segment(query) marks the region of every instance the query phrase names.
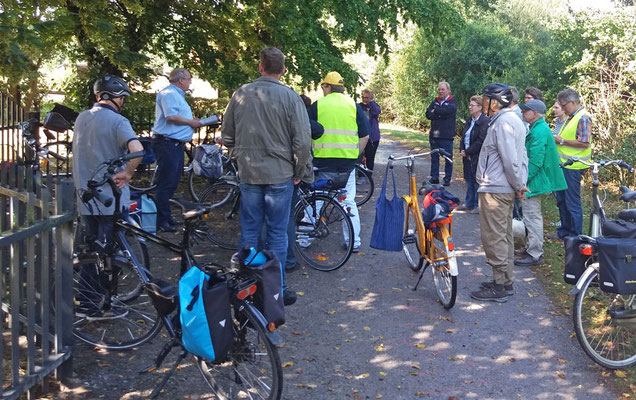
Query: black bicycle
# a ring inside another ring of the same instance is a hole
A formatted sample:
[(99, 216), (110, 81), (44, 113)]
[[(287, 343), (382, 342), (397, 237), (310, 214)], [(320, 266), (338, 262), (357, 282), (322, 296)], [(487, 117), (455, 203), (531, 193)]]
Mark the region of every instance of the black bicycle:
[[(182, 243), (175, 244), (138, 228), (116, 215), (114, 235), (114, 240), (123, 251), (126, 260), (119, 260), (111, 254), (92, 254), (91, 266), (99, 262), (100, 287), (94, 286), (87, 287), (85, 281), (75, 281), (75, 294), (76, 310), (75, 333), (79, 338), (102, 348), (119, 350), (132, 348), (150, 340), (165, 325), (170, 337), (152, 365), (143, 372), (155, 371), (174, 348), (181, 350), (177, 360), (150, 396), (157, 397), (169, 377), (190, 354), (184, 348), (181, 341), (181, 328), (178, 315), (179, 303), (178, 290), (167, 282), (153, 277), (134, 255), (126, 238), (126, 232), (141, 237), (181, 255), (181, 276), (194, 265), (195, 261), (189, 250), (191, 234), (209, 212), (211, 207), (197, 207), (183, 214), (184, 227)], [(253, 302), (253, 297), (262, 287), (262, 282), (254, 270), (239, 263), (226, 267), (210, 264), (199, 268), (214, 277), (222, 276), (227, 282), (231, 293), (230, 300), (231, 323), (233, 328), (233, 344), (225, 357), (212, 361), (195, 355), (195, 362), (216, 399), (241, 399), (245, 398), (280, 399), (283, 386), (283, 377), (277, 348), (282, 342), (281, 338), (267, 322)], [(106, 184), (112, 188), (117, 211), (121, 193), (111, 177), (126, 161), (141, 156), (143, 152), (130, 154), (104, 163), (107, 169), (101, 181), (90, 180), (86, 191), (81, 195), (84, 201), (98, 201), (105, 205), (112, 204), (112, 200), (99, 192), (98, 188)], [(142, 283), (142, 292), (123, 299), (120, 293), (131, 292), (127, 286), (123, 287), (121, 262), (128, 264), (138, 278), (128, 280)], [(87, 293), (80, 290), (92, 290), (101, 300), (98, 308), (103, 312), (92, 317), (77, 317), (77, 309), (82, 309)]]

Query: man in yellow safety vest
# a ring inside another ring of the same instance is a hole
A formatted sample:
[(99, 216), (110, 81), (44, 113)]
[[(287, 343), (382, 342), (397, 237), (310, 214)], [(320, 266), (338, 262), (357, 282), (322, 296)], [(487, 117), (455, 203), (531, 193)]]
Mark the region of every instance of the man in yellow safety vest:
[[(554, 137), (561, 162), (567, 161), (570, 157), (577, 156), (582, 160), (589, 161), (591, 157), (591, 119), (585, 108), (581, 105), (578, 93), (571, 88), (563, 89), (558, 95), (557, 101), (568, 117), (558, 133)], [(580, 183), (583, 173), (588, 167), (580, 163), (575, 163), (563, 169), (567, 185), (567, 190), (554, 192), (556, 197), (559, 210), (561, 225), (556, 232), (561, 239), (567, 236), (582, 234), (583, 216), (580, 193)]]
[[(318, 168), (316, 179), (330, 179), (339, 174), (348, 173), (349, 177), (345, 188), (347, 192), (346, 198), (343, 202), (346, 208), (349, 208), (354, 230), (353, 247), (356, 253), (360, 248), (360, 222), (357, 207), (355, 201), (356, 190), (355, 173), (355, 165), (360, 155), (364, 150), (367, 143), (370, 130), (368, 119), (359, 105), (352, 99), (344, 94), (344, 80), (338, 72), (329, 72), (320, 84), (323, 91), (324, 97), (313, 103), (309, 110), (309, 117), (323, 125), (324, 133), (320, 138), (312, 141), (312, 145), (314, 156), (313, 165)], [(351, 238), (345, 237), (344, 241), (346, 245)]]

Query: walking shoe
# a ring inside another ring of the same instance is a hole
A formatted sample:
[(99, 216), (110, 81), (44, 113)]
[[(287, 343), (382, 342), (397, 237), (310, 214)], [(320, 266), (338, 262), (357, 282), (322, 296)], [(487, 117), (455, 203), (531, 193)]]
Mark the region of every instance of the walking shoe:
[(527, 255), (526, 250), (527, 249), (515, 249), (514, 252), (514, 256), (519, 257)]
[(285, 271), (288, 272), (292, 272), (300, 268), (300, 265), (297, 261), (295, 264), (291, 265), (285, 266)]
[(471, 214), (479, 214), (479, 208), (474, 208), (474, 209), (468, 212)]
[(466, 205), (461, 205), (454, 210), (457, 211), (471, 211), (475, 208), (464, 206)]
[[(476, 300), (483, 301), (490, 301), (494, 302), (503, 303), (507, 301), (506, 297), (508, 296), (506, 291), (503, 287), (503, 285), (499, 285), (494, 284), (492, 288), (484, 288), (478, 291), (471, 292), (470, 297)], [(501, 289), (498, 291), (498, 285)]]
[(450, 184), (450, 181), (444, 181), (443, 184), (443, 186), (450, 186), (451, 182)]
[(297, 294), (294, 290), (286, 289), (285, 288), (283, 296), (283, 300), (284, 306), (288, 306), (292, 305), (296, 302), (297, 298)]
[(558, 234), (559, 233), (554, 232), (549, 234), (546, 237), (551, 240), (556, 240), (561, 239)]
[(439, 179), (430, 179), (429, 182), (431, 184), (439, 184)]
[[(480, 284), (480, 288), (483, 289), (493, 289), (495, 284), (494, 281), (485, 281)], [(513, 284), (508, 284), (510, 285), (504, 285), (504, 289), (506, 293), (507, 296), (513, 296), (514, 294)]]
[(526, 256), (518, 259), (514, 260), (514, 265), (519, 266), (534, 266), (541, 265), (543, 262), (543, 258), (541, 255), (538, 259), (537, 257), (536, 259), (529, 255)]

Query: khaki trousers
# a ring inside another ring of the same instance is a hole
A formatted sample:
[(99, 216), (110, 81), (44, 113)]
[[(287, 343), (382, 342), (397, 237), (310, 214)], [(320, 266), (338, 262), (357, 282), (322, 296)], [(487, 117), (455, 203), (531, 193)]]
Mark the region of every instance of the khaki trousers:
[(527, 230), (527, 245), (526, 252), (535, 259), (537, 259), (543, 255), (543, 243), (544, 239), (543, 230), (543, 219), (541, 211), (541, 195), (528, 198), (524, 198), (522, 203), (523, 209), (523, 220)]
[(514, 245), (512, 229), (512, 214), (514, 197), (514, 193), (478, 193), (479, 197), (481, 241), (485, 251), (486, 261), (493, 269), (493, 278), (496, 284), (505, 285), (509, 285), (513, 283), (512, 275), (514, 260)]

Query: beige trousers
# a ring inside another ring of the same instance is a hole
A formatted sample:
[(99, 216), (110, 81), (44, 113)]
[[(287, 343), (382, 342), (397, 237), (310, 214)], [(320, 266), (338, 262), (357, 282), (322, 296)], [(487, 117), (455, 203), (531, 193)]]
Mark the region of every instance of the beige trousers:
[(523, 212), (523, 220), (527, 230), (527, 245), (526, 252), (535, 259), (537, 259), (543, 255), (543, 243), (544, 239), (543, 230), (543, 219), (541, 211), (541, 195), (528, 198), (524, 198), (522, 202)]
[(496, 284), (509, 285), (513, 283), (514, 245), (512, 229), (512, 216), (514, 193), (499, 194), (501, 193), (478, 193), (479, 197), (481, 241), (485, 251), (486, 261), (493, 269), (493, 278)]

